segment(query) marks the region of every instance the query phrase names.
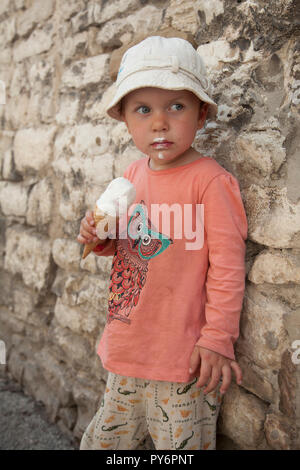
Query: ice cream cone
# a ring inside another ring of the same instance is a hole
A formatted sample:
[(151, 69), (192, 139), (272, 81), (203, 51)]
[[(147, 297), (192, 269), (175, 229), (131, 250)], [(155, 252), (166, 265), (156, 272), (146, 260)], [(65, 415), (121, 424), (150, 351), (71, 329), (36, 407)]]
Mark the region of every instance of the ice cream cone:
[[(82, 257), (83, 259), (100, 243), (105, 241), (109, 234), (109, 225), (118, 223), (120, 217), (127, 212), (128, 208), (133, 202), (136, 196), (136, 191), (134, 185), (127, 179), (123, 177), (119, 177), (112, 180), (104, 192), (97, 201), (95, 207), (93, 214), (98, 241), (89, 243), (85, 245)], [(108, 219), (106, 224), (104, 219)]]
[[(101, 212), (97, 206), (96, 207), (93, 213), (93, 217), (95, 222), (95, 227), (97, 230), (97, 226), (100, 222), (109, 217), (107, 214)], [(82, 255), (82, 259), (85, 259), (92, 250), (100, 243), (105, 241), (105, 239), (99, 239), (95, 242), (92, 242), (85, 245), (84, 250)], [(107, 223), (104, 227), (104, 231), (108, 232), (108, 221)]]

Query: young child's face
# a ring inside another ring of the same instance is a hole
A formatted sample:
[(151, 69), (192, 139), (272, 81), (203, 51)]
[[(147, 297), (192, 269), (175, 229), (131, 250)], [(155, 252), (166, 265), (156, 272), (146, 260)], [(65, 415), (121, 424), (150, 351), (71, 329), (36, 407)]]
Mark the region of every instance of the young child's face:
[(185, 163), (195, 151), (191, 147), (197, 130), (201, 128), (205, 121), (208, 106), (205, 103), (200, 106), (200, 101), (193, 93), (186, 90), (166, 90), (158, 88), (147, 87), (136, 90), (125, 96), (122, 101), (122, 115), (135, 144), (139, 150), (150, 157), (153, 162), (155, 168), (159, 169), (176, 166), (180, 159)]

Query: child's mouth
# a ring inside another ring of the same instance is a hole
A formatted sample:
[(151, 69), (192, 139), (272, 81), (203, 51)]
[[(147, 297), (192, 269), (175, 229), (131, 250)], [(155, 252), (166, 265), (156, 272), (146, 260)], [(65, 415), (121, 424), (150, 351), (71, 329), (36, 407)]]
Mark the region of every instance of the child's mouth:
[(172, 142), (166, 141), (162, 141), (158, 142), (154, 142), (150, 145), (154, 148), (157, 149), (164, 149), (169, 148), (172, 144)]

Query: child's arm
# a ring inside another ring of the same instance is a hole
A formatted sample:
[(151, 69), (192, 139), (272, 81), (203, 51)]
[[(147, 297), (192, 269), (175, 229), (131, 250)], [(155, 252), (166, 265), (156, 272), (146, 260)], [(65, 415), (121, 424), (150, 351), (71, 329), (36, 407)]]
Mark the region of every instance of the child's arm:
[(209, 267), (207, 273), (205, 315), (206, 321), (191, 357), (191, 366), (194, 371), (200, 361), (200, 376), (198, 384), (200, 386), (207, 384), (206, 393), (215, 388), (223, 375), (222, 391), (226, 391), (230, 383), (231, 377), (231, 367), (235, 372), (238, 383), (241, 379), (241, 371), (235, 359), (233, 346), (239, 335), (239, 322), (244, 294), (245, 280), (245, 241), (247, 237), (247, 221), (238, 182), (229, 172), (215, 177), (209, 184), (205, 191), (202, 201), (204, 205), (204, 225), (207, 237), (209, 256)]
[[(80, 232), (76, 240), (80, 243), (85, 244), (97, 241), (99, 239), (96, 235), (96, 229), (92, 211), (87, 211), (84, 218), (82, 220), (80, 226)], [(114, 254), (115, 250), (115, 239), (108, 239), (104, 242), (99, 243), (93, 251), (96, 255), (101, 256), (109, 256)]]

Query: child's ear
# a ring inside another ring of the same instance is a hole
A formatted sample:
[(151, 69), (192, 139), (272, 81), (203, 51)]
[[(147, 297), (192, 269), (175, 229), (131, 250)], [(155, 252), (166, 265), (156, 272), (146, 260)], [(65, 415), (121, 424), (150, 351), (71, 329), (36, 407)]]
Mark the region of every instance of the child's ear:
[(120, 110), (120, 115), (122, 120), (126, 125), (128, 132), (130, 132), (128, 125), (127, 118), (126, 120), (124, 106), (123, 106), (121, 101)]
[(199, 110), (198, 125), (198, 129), (200, 129), (203, 127), (206, 120), (207, 115), (208, 111), (209, 104), (207, 103), (202, 102), (202, 103)]

